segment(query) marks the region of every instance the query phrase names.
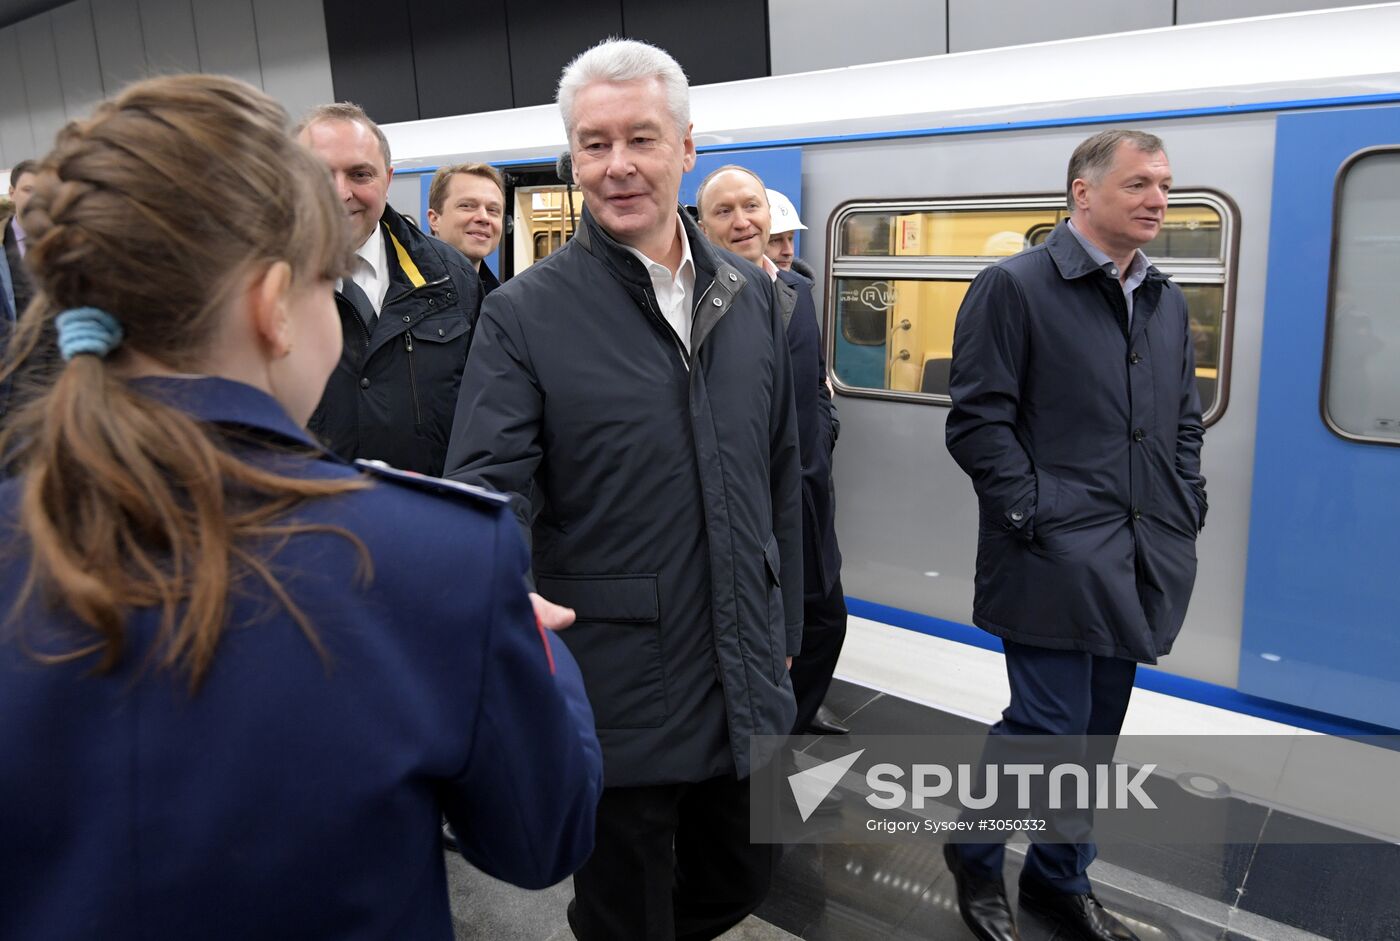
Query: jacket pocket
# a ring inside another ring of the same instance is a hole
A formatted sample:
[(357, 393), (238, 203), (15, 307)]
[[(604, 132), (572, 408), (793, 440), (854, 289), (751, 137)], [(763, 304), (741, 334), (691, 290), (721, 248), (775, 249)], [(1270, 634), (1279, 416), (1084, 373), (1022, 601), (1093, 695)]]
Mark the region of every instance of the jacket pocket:
[[(1193, 486), (1181, 477), (1173, 469), (1159, 474), (1159, 480), (1162, 485), (1163, 515), (1171, 525), (1194, 537), (1200, 532), (1203, 526), (1201, 504)], [(1181, 512), (1173, 513), (1173, 508)]]
[(437, 316), (423, 319), (411, 327), (411, 332), (416, 340), (431, 343), (450, 343), (466, 334), (470, 326), (466, 317), (459, 314), (448, 316)]
[(457, 311), (427, 317), (412, 325), (403, 335), (408, 369), (408, 376), (416, 433), (439, 447), (445, 448), (455, 410), (460, 381), (465, 362), (470, 324), (466, 316)]
[(767, 606), (769, 643), (772, 663), (772, 678), (775, 683), (781, 683), (782, 674), (786, 669), (786, 626), (781, 581), (781, 561), (776, 536), (770, 536), (765, 544), (763, 554), (767, 578), (768, 600)]
[(1053, 526), (1056, 521), (1055, 513), (1058, 501), (1058, 478), (1037, 466), (1034, 471), (1036, 480), (1037, 492), (1035, 508), (1032, 516), (1033, 536)]
[(659, 622), (657, 575), (539, 575), (535, 578), (538, 592), (547, 599), (574, 609), (577, 622), (560, 634), (580, 665), (598, 729), (629, 729), (652, 728), (663, 725), (667, 714), (665, 672)]

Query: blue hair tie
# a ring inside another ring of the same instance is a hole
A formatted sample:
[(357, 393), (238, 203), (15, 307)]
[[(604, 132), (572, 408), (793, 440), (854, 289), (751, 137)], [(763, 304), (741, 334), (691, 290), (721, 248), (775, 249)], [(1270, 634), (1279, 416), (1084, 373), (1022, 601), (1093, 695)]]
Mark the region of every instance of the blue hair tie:
[(94, 307), (84, 307), (65, 310), (56, 317), (59, 349), (63, 360), (68, 361), (77, 355), (89, 354), (104, 358), (122, 342), (123, 332), (119, 322), (109, 313)]

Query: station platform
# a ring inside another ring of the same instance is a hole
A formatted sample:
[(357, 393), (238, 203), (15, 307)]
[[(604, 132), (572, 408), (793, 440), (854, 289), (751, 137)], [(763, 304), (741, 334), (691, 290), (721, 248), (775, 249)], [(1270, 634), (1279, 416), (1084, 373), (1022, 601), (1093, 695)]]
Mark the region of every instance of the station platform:
[[(1316, 941), (1380, 941), (1400, 938), (1400, 844), (1384, 841), (1362, 842), (1333, 823), (1307, 820), (1241, 801), (1240, 813), (1257, 815), (1256, 841), (1223, 845), (1105, 844), (1089, 872), (1099, 899), (1145, 941)], [(727, 941), (845, 941), (972, 938), (957, 913), (954, 884), (937, 843), (889, 845), (827, 843), (785, 847), (771, 894), (755, 914), (723, 937)], [(847, 642), (827, 704), (857, 734), (975, 734), (994, 721), (1009, 695), (1000, 654), (851, 617)], [(448, 854), (448, 878), (457, 941), (570, 941), (564, 910), (573, 894), (569, 880), (542, 892), (523, 891), (488, 878), (454, 854)], [(1141, 689), (1135, 691), (1123, 734), (1315, 734), (1285, 725)], [(1006, 881), (1013, 908), (1025, 843), (1021, 837), (1008, 845)], [(1024, 915), (1018, 924), (1023, 941), (1054, 941), (1054, 931)], [(1269, 828), (1313, 828), (1306, 843), (1280, 843)], [(1322, 842), (1330, 831), (1339, 834), (1337, 843)], [(1372, 812), (1370, 808), (1352, 808), (1360, 817)], [(1396, 815), (1395, 805), (1374, 809)]]

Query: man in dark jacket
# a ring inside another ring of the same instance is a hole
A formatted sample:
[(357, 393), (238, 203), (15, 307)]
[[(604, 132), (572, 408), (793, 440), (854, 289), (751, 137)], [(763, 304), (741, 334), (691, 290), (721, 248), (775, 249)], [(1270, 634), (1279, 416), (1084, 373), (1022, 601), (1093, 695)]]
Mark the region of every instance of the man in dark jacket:
[(37, 166), (33, 160), (24, 160), (11, 169), (8, 195), (13, 207), (12, 213), (0, 226), (0, 233), (3, 237), (3, 256), (0, 260), (0, 264), (5, 266), (5, 290), (11, 310), (16, 318), (23, 313), (32, 297), (33, 291), (28, 274), (23, 264), (23, 258), (27, 249), (25, 232), (19, 220), (34, 190), (37, 179)]
[[(1075, 150), (1068, 171), (1069, 221), (1058, 226), (1045, 242), (980, 273), (958, 313), (952, 357), (947, 445), (973, 481), (981, 507), (973, 623), (1003, 639), (1012, 702), (990, 733), (984, 765), (1015, 761), (1012, 735), (1097, 736), (1082, 759), (1106, 763), (1127, 708), (1137, 662), (1152, 663), (1170, 651), (1185, 615), (1196, 571), (1195, 540), (1207, 510), (1200, 458), (1203, 430), (1195, 380), (1192, 335), (1184, 296), (1140, 252), (1161, 230), (1172, 173), (1160, 139), (1146, 133), (1114, 130), (1092, 136)], [(1096, 854), (1087, 822), (1071, 823), (1077, 840), (1033, 845), (1021, 877), (1020, 906), (1062, 926), (1068, 938), (1121, 939), (1134, 936), (1095, 901), (1085, 870)], [(948, 846), (945, 854), (957, 879), (962, 916), (982, 939), (1015, 937), (1001, 878), (1003, 847), (999, 844)]]
[(835, 533), (831, 466), (836, 426), (810, 280), (784, 269), (767, 254), (772, 221), (770, 194), (759, 177), (743, 166), (728, 165), (711, 172), (697, 188), (696, 201), (700, 224), (711, 242), (759, 265), (775, 284), (783, 316), (792, 366), (802, 468), (803, 511), (804, 631), (802, 653), (794, 659), (791, 677), (798, 710), (793, 732), (843, 733), (848, 731), (832, 714), (819, 715), (843, 645), (848, 620), (840, 577), (841, 559)]
[(392, 171), (389, 146), (382, 132), (356, 104), (340, 103), (313, 108), (297, 127), (298, 138), (327, 164), (346, 208), (356, 247), (355, 270), (339, 284), (336, 299), (344, 336), (343, 354), (308, 427), (334, 451), (346, 458), (378, 459), (400, 468), (440, 477), (461, 379), (479, 308), (481, 286), (473, 266), (459, 251), (423, 233), (386, 203)]
[(787, 664), (801, 646), (802, 566), (799, 451), (787, 346), (773, 285), (757, 267), (710, 246), (677, 204), (680, 179), (695, 162), (685, 75), (669, 55), (642, 42), (608, 41), (579, 56), (562, 74), (559, 101), (586, 210), (571, 242), (489, 295), (466, 374), (448, 459), (450, 477), (508, 493), (533, 538), (533, 573), (539, 594), (575, 609), (578, 621), (563, 637), (580, 663), (604, 753), (605, 782), (594, 854), (575, 877), (569, 924), (581, 941), (653, 941), (714, 938), (751, 912), (767, 893), (774, 847), (749, 843), (749, 736), (788, 734), (796, 713)]
[[(8, 195), (13, 210), (7, 217), (0, 213), (0, 235), (3, 239), (3, 252), (0, 256), (0, 358), (7, 354), (9, 339), (19, 318), (32, 298), (33, 290), (22, 258), (27, 250), (25, 232), (19, 219), (35, 188), (37, 167), (33, 160), (18, 162), (11, 171)], [(6, 378), (0, 385), (0, 423), (4, 420), (9, 408), (13, 378)]]

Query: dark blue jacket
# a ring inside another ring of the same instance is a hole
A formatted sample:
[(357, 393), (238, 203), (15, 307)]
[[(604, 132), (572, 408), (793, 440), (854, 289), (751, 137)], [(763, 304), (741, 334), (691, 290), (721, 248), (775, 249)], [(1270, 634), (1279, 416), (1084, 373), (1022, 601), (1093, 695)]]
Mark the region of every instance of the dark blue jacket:
[(957, 315), (950, 380), (952, 407), (946, 426), (947, 447), (976, 487), (981, 507), (973, 618), (977, 626), (1019, 643), (1153, 663), (1169, 652), (1183, 622), (1196, 574), (1195, 538), (1205, 519), (1206, 497), (1199, 463), (1203, 432), (1195, 378), (1192, 336), (1184, 294), (1152, 265), (1135, 295), (1131, 329), (1118, 280), (1099, 268), (1062, 222), (1044, 243), (982, 271), (974, 281)]
[(689, 355), (661, 314), (645, 267), (611, 238), (587, 211), (573, 240), (488, 295), (466, 373), (447, 462), (451, 477), (509, 493), (533, 538), (534, 575), (541, 595), (576, 609), (578, 623), (563, 635), (582, 667), (605, 755), (606, 783), (611, 787), (698, 781), (729, 773), (748, 776), (750, 735), (787, 734), (796, 714), (785, 657), (800, 651), (802, 629), (800, 465), (788, 352), (773, 283), (758, 267), (710, 245), (692, 221), (682, 214), (696, 269), (694, 317)]
[(478, 315), (482, 290), (477, 272), (458, 250), (423, 232), (387, 205), (380, 224), (390, 270), (390, 284), (378, 316), (368, 324), (344, 293), (336, 296), (344, 343), (341, 357), (308, 428), (328, 447), (345, 458), (381, 460), (396, 467), (440, 477), (462, 374)]
[(835, 410), (826, 381), (826, 366), (810, 281), (793, 272), (780, 270), (778, 277), (783, 286), (779, 291), (780, 304), (789, 309), (786, 332), (791, 361), (802, 468), (804, 587), (805, 598), (810, 601), (825, 599), (839, 580), (841, 559), (835, 532), (834, 488), (832, 478), (832, 453), (836, 438)]
[[(440, 492), (431, 485), (380, 479), (368, 490), (312, 502), (293, 513), (296, 521), (344, 527), (364, 542), (374, 565), (367, 588), (357, 583), (358, 553), (344, 537), (328, 534), (297, 535), (273, 558), (273, 569), (314, 626), (329, 655), (325, 662), (256, 578), (241, 581), (211, 670), (196, 695), (188, 694), (183, 677), (143, 665), (158, 618), (147, 609), (129, 617), (129, 648), (115, 674), (92, 675), (93, 659), (43, 666), (27, 650), (50, 651), (73, 644), (58, 635), (71, 622), (33, 603), (4, 631), (0, 660), (0, 937), (20, 939), (452, 939), (439, 819), (450, 819), (470, 861), (499, 878), (537, 889), (567, 877), (590, 853), (602, 764), (576, 665), (564, 645), (537, 628), (521, 581), (528, 563), (516, 523), (501, 498)], [(307, 477), (342, 479), (364, 473), (329, 457), (306, 457), (310, 442), (270, 396), (221, 379), (141, 381), (143, 389), (238, 434), (247, 458)], [(0, 525), (8, 552), (0, 566), (0, 599), (14, 600), (25, 569), (23, 537), (14, 532), (19, 481), (0, 485)]]

